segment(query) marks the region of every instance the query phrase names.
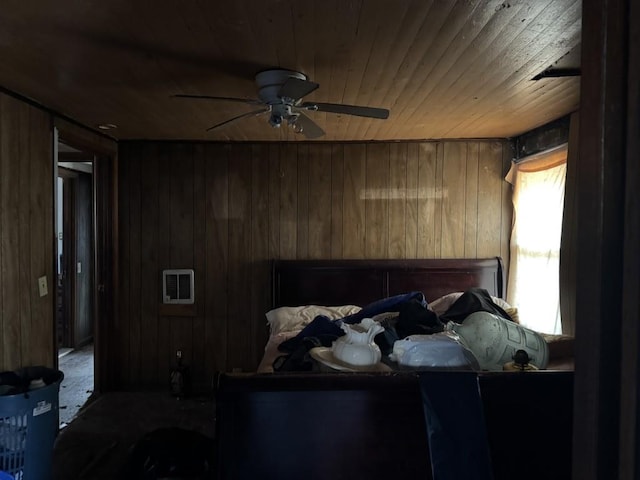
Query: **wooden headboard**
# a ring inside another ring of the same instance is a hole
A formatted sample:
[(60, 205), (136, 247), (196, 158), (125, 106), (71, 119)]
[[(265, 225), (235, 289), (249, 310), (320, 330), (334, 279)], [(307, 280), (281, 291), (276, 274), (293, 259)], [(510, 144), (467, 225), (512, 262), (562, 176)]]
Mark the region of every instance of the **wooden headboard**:
[(274, 260), (272, 264), (272, 307), (307, 305), (340, 305), (353, 304), (362, 306), (382, 298), (413, 291), (422, 291), (429, 302), (449, 293), (463, 291), (473, 287), (485, 288), (492, 296), (504, 298), (505, 288), (505, 276), (501, 257), (494, 257), (485, 259), (429, 259), (407, 260)]

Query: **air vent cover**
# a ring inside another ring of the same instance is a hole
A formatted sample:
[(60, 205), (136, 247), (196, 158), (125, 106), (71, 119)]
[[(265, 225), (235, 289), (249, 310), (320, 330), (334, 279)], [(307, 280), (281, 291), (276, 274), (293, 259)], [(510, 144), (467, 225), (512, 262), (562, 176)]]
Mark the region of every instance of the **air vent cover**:
[(163, 303), (168, 304), (194, 304), (194, 270), (190, 269), (173, 269), (171, 270), (163, 270)]

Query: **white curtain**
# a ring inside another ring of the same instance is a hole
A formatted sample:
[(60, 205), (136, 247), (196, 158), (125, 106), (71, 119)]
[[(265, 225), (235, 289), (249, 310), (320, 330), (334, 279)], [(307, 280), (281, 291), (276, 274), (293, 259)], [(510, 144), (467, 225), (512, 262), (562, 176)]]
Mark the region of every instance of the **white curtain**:
[(514, 221), (510, 247), (510, 259), (507, 301), (518, 309), (518, 315), (522, 325), (540, 332), (556, 334), (562, 333), (559, 296), (559, 265), (566, 169), (566, 146), (513, 165), (507, 179), (513, 186)]

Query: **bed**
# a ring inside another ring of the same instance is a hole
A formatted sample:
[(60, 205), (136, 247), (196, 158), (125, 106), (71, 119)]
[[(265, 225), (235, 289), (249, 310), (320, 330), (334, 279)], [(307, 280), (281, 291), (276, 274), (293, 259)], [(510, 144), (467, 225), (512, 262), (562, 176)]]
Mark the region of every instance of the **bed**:
[[(295, 336), (318, 315), (325, 315), (333, 319), (340, 318), (356, 312), (362, 307), (381, 299), (415, 291), (422, 292), (430, 308), (442, 315), (461, 293), (472, 288), (480, 288), (486, 290), (496, 304), (517, 320), (517, 306), (511, 306), (505, 300), (505, 272), (501, 257), (479, 259), (362, 260), (277, 260), (272, 262), (272, 308), (267, 314), (269, 335), (264, 354), (257, 368), (258, 373), (272, 373), (274, 361), (284, 354), (278, 348), (283, 342)], [(549, 346), (549, 370), (573, 370), (573, 338), (567, 336), (542, 334)]]
[[(559, 479), (571, 478), (573, 372), (569, 369), (520, 373), (452, 371), (310, 372), (220, 374), (216, 387), (217, 478), (245, 478), (310, 479), (392, 478)], [(273, 261), (273, 309), (310, 306), (359, 307), (379, 299), (415, 290), (422, 291), (431, 303), (444, 296), (474, 287), (485, 288), (496, 300), (504, 297), (504, 269), (500, 258), (449, 260), (397, 260)], [(271, 348), (294, 331), (286, 325), (270, 334)], [(270, 360), (263, 359), (263, 368)]]

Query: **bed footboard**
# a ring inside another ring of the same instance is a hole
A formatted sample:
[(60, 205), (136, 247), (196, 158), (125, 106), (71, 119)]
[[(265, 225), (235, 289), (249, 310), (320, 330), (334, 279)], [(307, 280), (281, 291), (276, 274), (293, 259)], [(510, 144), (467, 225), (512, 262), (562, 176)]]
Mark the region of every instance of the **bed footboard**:
[[(392, 373), (388, 374), (331, 374), (221, 375), (217, 395), (217, 450), (219, 479), (275, 478), (280, 479), (433, 478), (424, 405), (417, 373)], [(511, 479), (571, 479), (571, 457), (573, 372), (533, 372), (478, 374), (478, 381), (486, 439), (494, 480)]]

